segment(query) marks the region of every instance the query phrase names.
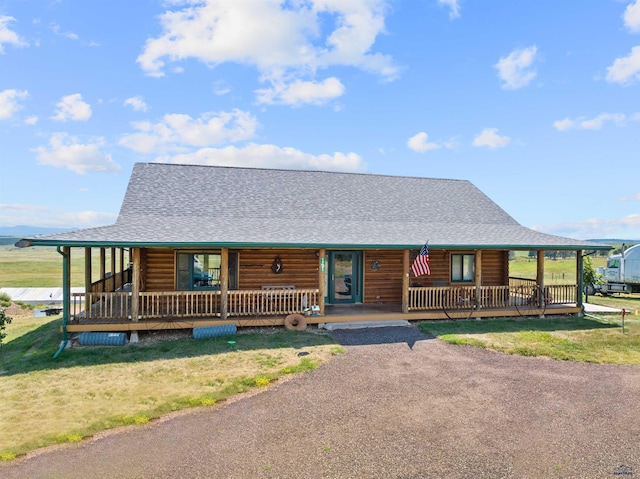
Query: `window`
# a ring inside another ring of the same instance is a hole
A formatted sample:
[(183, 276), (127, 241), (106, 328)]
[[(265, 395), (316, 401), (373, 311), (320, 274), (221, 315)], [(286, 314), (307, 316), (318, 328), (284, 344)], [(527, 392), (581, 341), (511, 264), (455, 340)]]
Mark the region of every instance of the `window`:
[[(220, 290), (221, 253), (186, 253), (178, 252), (176, 259), (176, 288), (179, 290), (204, 290), (209, 289)], [(229, 289), (237, 289), (238, 254), (235, 252), (229, 252)]]
[(470, 282), (474, 281), (475, 275), (475, 254), (451, 254), (451, 282)]

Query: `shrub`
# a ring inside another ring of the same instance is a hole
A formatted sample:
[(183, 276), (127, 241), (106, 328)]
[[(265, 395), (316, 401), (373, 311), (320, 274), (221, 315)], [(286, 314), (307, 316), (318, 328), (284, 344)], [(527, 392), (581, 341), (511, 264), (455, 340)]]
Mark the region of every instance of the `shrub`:
[(6, 324), (10, 324), (12, 322), (12, 318), (6, 316), (4, 308), (0, 308), (0, 346), (2, 346), (2, 340), (6, 337), (6, 333), (4, 333), (5, 327), (6, 329)]
[(11, 299), (9, 295), (5, 293), (0, 293), (0, 307), (6, 308), (10, 306), (11, 304)]

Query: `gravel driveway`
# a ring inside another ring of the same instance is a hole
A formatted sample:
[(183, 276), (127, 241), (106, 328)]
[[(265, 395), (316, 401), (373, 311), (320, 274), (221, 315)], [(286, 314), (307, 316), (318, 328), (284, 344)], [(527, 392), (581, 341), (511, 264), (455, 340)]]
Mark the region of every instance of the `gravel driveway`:
[(129, 428), (78, 444), (55, 448), (0, 467), (0, 478), (164, 478), (552, 478), (603, 478), (640, 477), (640, 368), (636, 366), (594, 365), (512, 356), (480, 349), (452, 346), (424, 336), (413, 326), (339, 331), (332, 333), (348, 350), (321, 368), (212, 409), (201, 409), (141, 427)]

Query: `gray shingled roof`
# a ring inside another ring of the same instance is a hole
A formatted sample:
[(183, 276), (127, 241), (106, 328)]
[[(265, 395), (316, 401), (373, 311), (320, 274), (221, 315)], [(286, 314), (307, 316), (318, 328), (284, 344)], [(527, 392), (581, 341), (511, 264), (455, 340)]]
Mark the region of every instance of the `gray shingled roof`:
[(134, 245), (153, 244), (182, 245), (234, 245), (358, 247), (418, 247), (428, 240), (432, 247), (449, 247), (593, 249), (599, 247), (589, 242), (548, 235), (523, 227), (471, 183), (463, 180), (437, 179), (312, 171), (261, 169), (145, 163), (135, 164), (116, 225), (59, 234), (34, 239), (34, 244), (62, 244), (79, 245), (102, 244)]

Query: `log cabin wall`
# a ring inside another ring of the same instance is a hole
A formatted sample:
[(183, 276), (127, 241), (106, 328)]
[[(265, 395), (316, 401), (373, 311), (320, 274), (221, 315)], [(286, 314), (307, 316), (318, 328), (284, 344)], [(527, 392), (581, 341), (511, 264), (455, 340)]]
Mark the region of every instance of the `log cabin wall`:
[[(318, 281), (318, 274), (319, 260), (316, 249), (264, 249), (260, 250), (244, 249), (239, 251), (239, 282), (238, 286), (239, 290), (259, 289), (263, 286), (285, 286), (292, 285), (299, 289), (314, 289), (319, 288)], [(283, 266), (282, 272), (278, 274), (274, 273), (271, 268), (276, 256), (279, 256)]]
[[(418, 277), (414, 276), (410, 269), (410, 286), (415, 287), (435, 287), (448, 286), (450, 283), (450, 253), (445, 250), (429, 249), (431, 275), (427, 275)], [(412, 263), (419, 250), (412, 250), (410, 253), (410, 263)]]
[[(293, 285), (297, 288), (318, 288), (318, 268), (319, 260), (314, 249), (243, 249), (239, 251), (239, 289), (259, 289), (263, 286)], [(366, 250), (364, 254), (364, 294), (363, 299), (365, 303), (401, 303), (402, 293), (402, 250)], [(152, 292), (175, 291), (175, 250), (167, 248), (143, 248), (141, 252), (141, 262), (142, 290)], [(410, 271), (410, 286), (450, 286), (450, 251), (431, 249), (430, 254), (431, 275), (416, 278)], [(488, 286), (508, 284), (508, 251), (490, 251), (482, 251), (482, 284)], [(282, 274), (272, 273), (271, 267), (276, 256), (280, 256), (283, 266)], [(374, 261), (379, 261), (378, 271), (371, 268)], [(411, 262), (418, 252), (414, 250), (411, 255)]]
[(485, 251), (482, 251), (482, 257), (481, 261), (482, 265), (482, 285), (487, 286), (499, 286), (508, 285), (508, 265), (509, 251), (504, 251), (489, 250)]
[(171, 291), (175, 291), (175, 250), (166, 248), (146, 248), (142, 250), (141, 260), (142, 264), (142, 278), (144, 287), (144, 291), (152, 292)]
[(402, 299), (403, 250), (366, 250), (364, 254), (363, 262), (364, 290), (363, 303), (400, 303)]

